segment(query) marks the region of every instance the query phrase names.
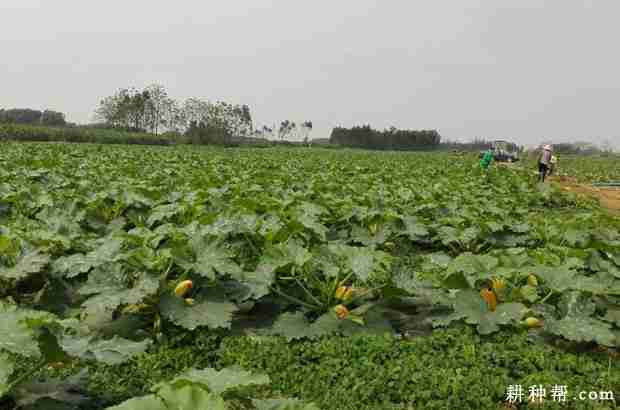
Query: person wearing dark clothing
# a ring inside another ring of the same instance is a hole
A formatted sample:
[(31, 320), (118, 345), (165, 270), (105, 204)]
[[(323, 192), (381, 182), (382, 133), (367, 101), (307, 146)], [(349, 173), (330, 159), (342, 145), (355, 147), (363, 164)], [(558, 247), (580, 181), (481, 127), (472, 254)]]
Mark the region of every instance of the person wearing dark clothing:
[(549, 145), (545, 145), (539, 160), (539, 181), (544, 182), (550, 167), (552, 154), (552, 147)]

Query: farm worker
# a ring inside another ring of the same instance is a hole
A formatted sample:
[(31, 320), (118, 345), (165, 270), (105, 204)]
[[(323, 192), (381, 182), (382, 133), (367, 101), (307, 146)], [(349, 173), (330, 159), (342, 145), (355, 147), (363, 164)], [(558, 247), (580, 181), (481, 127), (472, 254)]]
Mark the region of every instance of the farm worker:
[(557, 156), (553, 155), (552, 154), (550, 161), (549, 176), (553, 175), (555, 172), (557, 165), (557, 160), (558, 162)]
[(488, 149), (484, 154), (481, 160), (480, 159), (480, 164), (481, 168), (485, 171), (487, 171), (493, 159), (493, 155), (490, 149)]
[(539, 161), (539, 181), (544, 182), (548, 171), (551, 164), (552, 150), (551, 145), (544, 145)]

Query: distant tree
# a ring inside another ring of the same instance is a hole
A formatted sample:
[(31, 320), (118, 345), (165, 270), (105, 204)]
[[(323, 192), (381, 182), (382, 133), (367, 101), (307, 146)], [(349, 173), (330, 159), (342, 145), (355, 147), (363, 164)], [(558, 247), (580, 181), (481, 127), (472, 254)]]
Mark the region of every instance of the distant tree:
[(16, 109), (11, 109), (3, 110), (2, 112), (0, 121), (5, 123), (28, 124), (40, 124), (41, 122), (42, 112), (38, 110), (28, 109), (22, 109), (18, 108)]
[(95, 121), (108, 126), (113, 127), (120, 126), (122, 121), (121, 120), (119, 111), (120, 105), (120, 94), (115, 95), (106, 97), (100, 100), (98, 107), (96, 108), (94, 117)]
[(164, 87), (159, 84), (153, 84), (140, 91), (134, 88), (125, 88), (118, 91), (113, 95), (102, 99), (95, 111), (95, 120), (105, 124), (112, 128), (120, 128), (129, 130), (150, 132), (157, 135), (162, 131), (168, 131), (178, 134), (182, 133), (194, 135), (208, 133), (219, 137), (206, 140), (219, 141), (223, 139), (227, 141), (234, 137), (244, 137), (252, 135), (253, 127), (250, 109), (247, 105), (235, 105), (219, 101), (214, 103), (196, 98), (187, 99), (181, 103), (170, 98)]
[[(175, 102), (169, 97), (167, 92), (163, 86), (158, 84), (153, 84), (145, 88), (141, 95), (141, 99), (136, 101), (138, 112), (141, 108), (145, 111), (146, 123), (146, 128), (156, 136), (161, 128), (174, 127), (175, 115), (170, 116), (174, 109)], [(140, 104), (144, 105), (142, 108)]]
[(605, 139), (602, 143), (601, 146), (601, 150), (605, 153), (612, 153), (614, 150), (613, 145), (609, 139)]
[(181, 133), (184, 128), (185, 121), (183, 111), (181, 106), (176, 100), (170, 99), (169, 103), (165, 105), (164, 110), (164, 122), (167, 129), (171, 132), (177, 133)]
[(278, 135), (281, 141), (285, 139), (289, 136), (293, 135), (294, 131), (296, 130), (296, 126), (295, 122), (292, 122), (288, 120), (286, 120), (281, 122), (278, 132)]
[(42, 113), (40, 121), (42, 125), (53, 126), (62, 126), (66, 125), (65, 115), (63, 113), (50, 110), (46, 110)]
[(240, 115), (242, 120), (242, 124), (244, 124), (244, 132), (246, 132), (250, 134), (253, 132), (253, 122), (249, 106), (245, 104), (241, 106), (241, 111)]
[(309, 140), (309, 136), (313, 128), (313, 124), (312, 121), (306, 121), (302, 123), (301, 128), (302, 135), (304, 143), (308, 145)]
[(201, 143), (228, 144), (235, 138), (243, 138), (253, 135), (253, 127), (250, 109), (247, 105), (235, 105), (220, 101), (214, 103), (194, 98), (185, 101), (182, 107), (180, 116), (182, 120), (186, 125), (186, 135), (196, 143)]
[(370, 149), (416, 150), (425, 150), (438, 148), (442, 138), (436, 130), (399, 130), (393, 127), (382, 131), (374, 130), (368, 125), (358, 126), (349, 129), (338, 127), (334, 128), (330, 137), (330, 142), (337, 145)]
[(260, 128), (256, 129), (253, 133), (256, 137), (261, 138), (269, 139), (274, 136), (273, 135), (273, 128), (264, 125)]
[(50, 110), (41, 111), (32, 109), (10, 109), (4, 110), (0, 110), (0, 123), (10, 123), (36, 125), (59, 126), (66, 126), (65, 116), (63, 113)]
[(116, 94), (104, 98), (100, 101), (99, 105), (95, 111), (95, 119), (108, 125), (113, 128), (134, 129), (138, 130), (142, 128), (139, 121), (143, 113), (135, 112), (139, 109), (143, 111), (142, 95), (134, 89), (120, 89)]
[(210, 102), (196, 98), (189, 98), (182, 103), (181, 110), (181, 117), (182, 127), (188, 131), (192, 123), (195, 125), (201, 122), (206, 123), (209, 113)]

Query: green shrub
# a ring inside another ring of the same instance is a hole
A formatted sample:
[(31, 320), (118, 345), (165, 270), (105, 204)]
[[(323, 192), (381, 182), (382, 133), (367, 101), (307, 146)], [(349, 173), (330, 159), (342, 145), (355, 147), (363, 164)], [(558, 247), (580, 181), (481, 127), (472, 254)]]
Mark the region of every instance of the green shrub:
[[(254, 397), (288, 396), (314, 402), (323, 410), (440, 409), (504, 409), (506, 388), (510, 385), (522, 384), (526, 397), (530, 385), (545, 385), (549, 397), (552, 384), (567, 385), (570, 393), (595, 390), (613, 391), (616, 396), (620, 393), (620, 373), (617, 363), (604, 354), (567, 352), (530, 341), (526, 334), (507, 334), (490, 337), (481, 337), (468, 327), (434, 332), (429, 338), (402, 341), (386, 336), (325, 337), (315, 341), (306, 340), (289, 343), (279, 338), (266, 338), (204, 335), (178, 338), (166, 346), (119, 366), (92, 365), (91, 370), (91, 393), (107, 404), (118, 403), (131, 397), (147, 394), (152, 385), (169, 379), (189, 368), (242, 366), (245, 370), (267, 374), (271, 380), (271, 385), (253, 388)], [(586, 401), (581, 408), (614, 408), (611, 402), (602, 402), (596, 407)], [(567, 408), (551, 402), (550, 396), (546, 408)]]
[(45, 127), (25, 125), (4, 124), (0, 124), (0, 140), (32, 141), (37, 142), (50, 142), (54, 141), (61, 142), (113, 144), (167, 145), (175, 144), (176, 141), (168, 136), (156, 136), (151, 134), (141, 133), (132, 133), (123, 131), (108, 129), (69, 127)]
[(572, 354), (529, 342), (526, 335), (514, 335), (484, 339), (465, 328), (434, 333), (430, 338), (401, 342), (388, 338), (362, 336), (347, 338), (331, 337), (315, 342), (286, 343), (281, 340), (256, 341), (249, 338), (228, 338), (223, 342), (220, 366), (238, 364), (247, 370), (264, 372), (270, 376), (273, 388), (281, 390), (284, 394), (315, 402), (323, 409), (377, 409), (400, 408), (431, 409), (497, 409), (504, 405), (506, 389), (510, 385), (522, 384), (526, 395), (530, 385), (544, 384), (549, 394), (552, 384), (567, 385), (570, 393), (585, 390), (613, 390), (619, 395), (620, 373), (616, 364), (612, 369), (606, 356)]

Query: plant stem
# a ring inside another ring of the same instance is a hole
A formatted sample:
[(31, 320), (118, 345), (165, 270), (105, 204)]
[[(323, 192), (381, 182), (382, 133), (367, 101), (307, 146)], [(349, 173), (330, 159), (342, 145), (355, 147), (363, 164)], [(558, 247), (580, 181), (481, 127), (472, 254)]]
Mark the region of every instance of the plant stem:
[(249, 236), (249, 235), (244, 233), (244, 236), (246, 240), (249, 244), (252, 249), (256, 255), (260, 255), (260, 253)]
[(321, 302), (317, 299), (315, 297), (303, 284), (298, 278), (295, 278), (295, 280), (308, 296), (316, 303), (320, 306), (321, 304)]
[(44, 367), (47, 363), (46, 359), (41, 359), (37, 365), (25, 373), (20, 376), (8, 385), (8, 391), (11, 391), (13, 389), (22, 382), (30, 377)]
[(171, 268), (173, 264), (173, 261), (171, 260), (168, 266), (168, 267), (164, 273), (162, 278), (164, 279), (162, 280), (167, 280), (168, 275), (170, 272)]
[(550, 290), (549, 294), (544, 297), (539, 303), (543, 303), (553, 294), (553, 290)]
[(276, 288), (275, 287), (271, 287), (271, 289), (279, 295), (290, 301), (301, 305), (307, 308), (312, 309), (316, 309), (321, 307), (308, 304), (294, 297), (288, 295), (280, 291)]
[(341, 280), (339, 284), (340, 286), (344, 285), (344, 284), (353, 274), (353, 272), (350, 272), (342, 281)]
[(357, 296), (359, 298), (365, 296), (370, 293), (374, 292), (375, 290), (379, 290), (383, 288), (388, 285), (382, 285), (382, 286), (375, 288), (369, 289), (365, 292)]

